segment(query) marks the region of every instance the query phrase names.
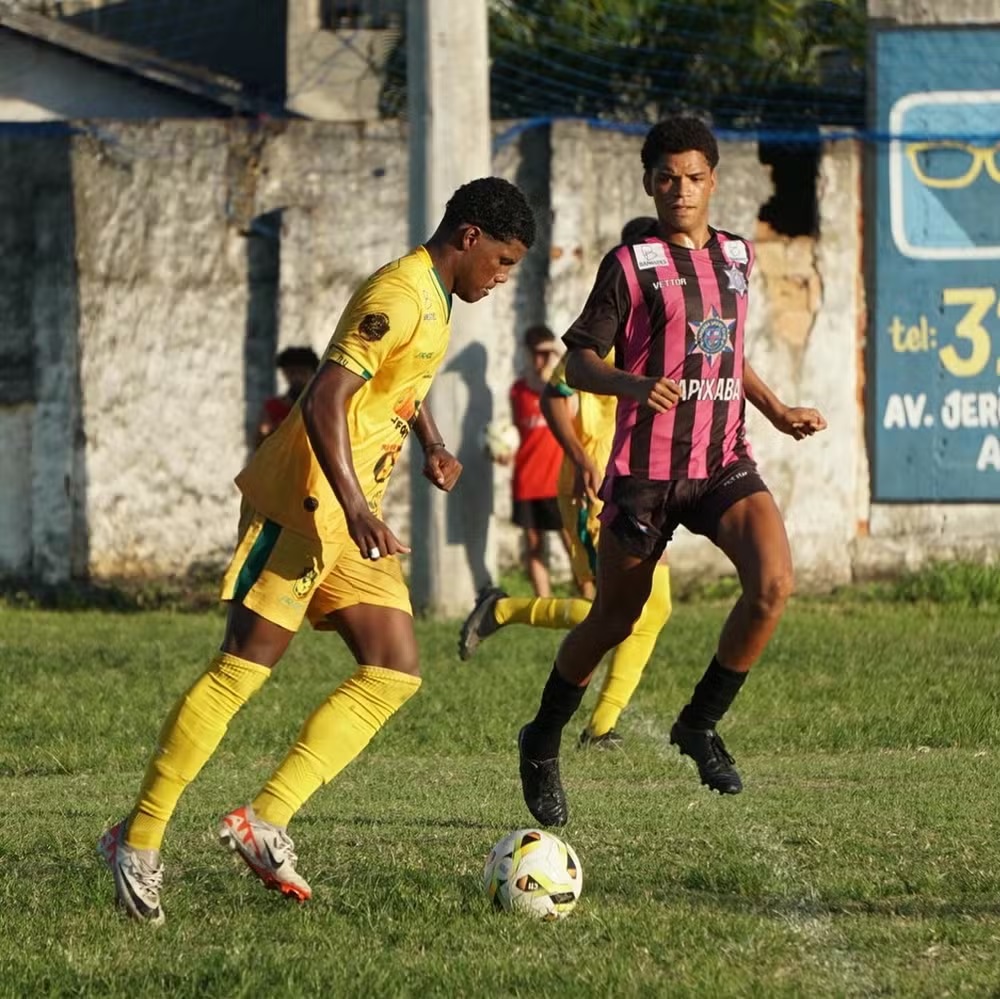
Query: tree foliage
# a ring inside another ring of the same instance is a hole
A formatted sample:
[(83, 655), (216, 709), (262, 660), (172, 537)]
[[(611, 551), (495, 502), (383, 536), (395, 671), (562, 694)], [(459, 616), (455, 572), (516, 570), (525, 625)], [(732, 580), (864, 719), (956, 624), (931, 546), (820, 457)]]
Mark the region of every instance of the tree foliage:
[(719, 124), (740, 125), (860, 120), (865, 41), (864, 0), (685, 0), (681, 3), (668, 0), (492, 0), (490, 11), (493, 111), (496, 117), (572, 114), (628, 120), (649, 120), (670, 111), (694, 106), (712, 112)]
[[(648, 122), (674, 110), (695, 109), (710, 113), (717, 125), (736, 127), (766, 126), (786, 129), (816, 124), (861, 124), (863, 117), (863, 74), (866, 38), (865, 0), (513, 0), (490, 0), (491, 100), (495, 119), (575, 115), (631, 122)], [(393, 62), (388, 82), (386, 110), (401, 110), (405, 97), (405, 65), (400, 53)]]

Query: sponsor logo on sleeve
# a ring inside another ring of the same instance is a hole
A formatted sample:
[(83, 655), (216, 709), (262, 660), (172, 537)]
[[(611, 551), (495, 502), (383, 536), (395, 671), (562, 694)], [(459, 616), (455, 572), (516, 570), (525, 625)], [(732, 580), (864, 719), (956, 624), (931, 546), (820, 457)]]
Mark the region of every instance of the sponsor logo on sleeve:
[(746, 243), (741, 240), (721, 240), (721, 248), (723, 255), (728, 262), (732, 264), (745, 265), (749, 263), (749, 255)]

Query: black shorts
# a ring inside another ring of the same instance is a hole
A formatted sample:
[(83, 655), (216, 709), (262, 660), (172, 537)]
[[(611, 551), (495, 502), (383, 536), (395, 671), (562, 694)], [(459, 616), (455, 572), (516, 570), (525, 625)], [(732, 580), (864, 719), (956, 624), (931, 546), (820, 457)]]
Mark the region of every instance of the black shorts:
[(557, 499), (553, 498), (525, 500), (513, 500), (512, 507), (512, 520), (514, 524), (526, 529), (531, 528), (543, 531), (562, 531), (563, 525)]
[(726, 511), (738, 501), (755, 493), (768, 491), (752, 459), (741, 459), (719, 470), (707, 479), (658, 481), (625, 476), (611, 479), (611, 494), (602, 513), (602, 524), (611, 531), (629, 554), (644, 559), (661, 556), (678, 525), (682, 525), (692, 532), (716, 541), (719, 523)]

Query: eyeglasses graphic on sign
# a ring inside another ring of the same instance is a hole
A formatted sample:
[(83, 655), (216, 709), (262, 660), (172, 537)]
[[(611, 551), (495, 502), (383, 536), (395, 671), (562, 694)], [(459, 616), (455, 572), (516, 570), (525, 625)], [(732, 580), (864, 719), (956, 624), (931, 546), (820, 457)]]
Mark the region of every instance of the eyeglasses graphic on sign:
[(927, 187), (943, 189), (958, 189), (966, 187), (977, 180), (984, 168), (995, 183), (1000, 183), (1000, 167), (997, 157), (1000, 152), (1000, 143), (993, 146), (974, 145), (950, 140), (914, 142), (906, 144), (906, 153), (913, 171), (919, 181)]
[(889, 117), (890, 134), (905, 137), (890, 144), (889, 157), (890, 218), (894, 242), (902, 254), (916, 259), (1000, 259), (1000, 91), (939, 91), (907, 94), (893, 105)]

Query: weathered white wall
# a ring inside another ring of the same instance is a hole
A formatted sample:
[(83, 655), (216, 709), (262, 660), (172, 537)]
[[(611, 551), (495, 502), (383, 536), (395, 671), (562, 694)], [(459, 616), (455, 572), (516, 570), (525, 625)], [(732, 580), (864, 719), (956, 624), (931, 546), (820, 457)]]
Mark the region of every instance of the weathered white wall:
[(85, 60), (0, 28), (0, 72), (2, 76), (0, 95), (0, 121), (27, 122), (81, 118), (148, 118), (192, 115), (197, 104), (190, 99), (173, 95), (165, 88), (112, 72), (98, 72)]
[[(297, 122), (269, 123), (174, 121), (160, 124), (107, 124), (105, 140), (84, 136), (59, 140), (66, 163), (60, 172), (50, 136), (0, 145), (5, 172), (20, 164), (19, 186), (0, 198), (0, 355), (19, 358), (30, 341), (36, 373), (28, 398), (0, 397), (0, 571), (56, 579), (87, 571), (99, 575), (175, 572), (225, 558), (233, 541), (238, 499), (231, 480), (246, 456), (246, 430), (271, 379), (269, 365), (247, 348), (253, 322), (250, 257), (260, 217), (276, 220), (280, 239), (275, 346), (306, 342), (321, 350), (352, 288), (379, 264), (406, 250), (406, 142), (400, 126)], [(860, 150), (851, 143), (829, 143), (821, 157), (819, 238), (790, 240), (756, 228), (760, 205), (771, 196), (770, 178), (751, 145), (724, 143), (714, 223), (758, 239), (758, 261), (751, 287), (750, 359), (785, 400), (820, 406), (830, 422), (828, 432), (798, 444), (752, 418), (750, 435), (762, 470), (786, 515), (802, 583), (820, 587), (954, 553), (986, 558), (1000, 541), (997, 507), (869, 507), (862, 417), (864, 304), (860, 244)], [(484, 380), (501, 410), (517, 361), (516, 338), (530, 322), (545, 320), (559, 332), (576, 316), (604, 251), (616, 241), (622, 222), (649, 209), (640, 185), (639, 138), (562, 123), (551, 134), (535, 129), (498, 148), (493, 169), (523, 185), (540, 211), (541, 242), (495, 298), (492, 326), (480, 332), (488, 358)], [(679, 575), (715, 574), (729, 569), (705, 540), (681, 535), (670, 553)], [(493, 477), (501, 552), (512, 562), (517, 533), (505, 525), (508, 481), (499, 470)], [(387, 502), (387, 516), (405, 537), (408, 532), (406, 467), (398, 469)]]

